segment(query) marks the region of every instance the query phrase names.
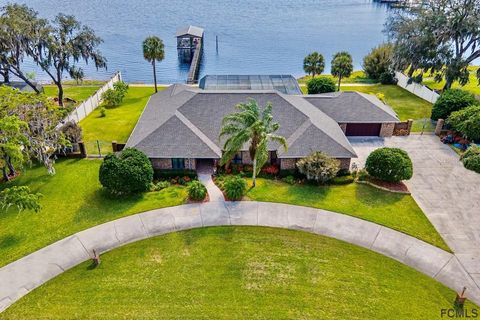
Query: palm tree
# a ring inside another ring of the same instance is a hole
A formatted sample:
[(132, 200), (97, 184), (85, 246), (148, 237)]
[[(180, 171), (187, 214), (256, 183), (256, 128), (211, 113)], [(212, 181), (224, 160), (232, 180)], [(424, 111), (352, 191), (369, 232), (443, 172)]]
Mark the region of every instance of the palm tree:
[(146, 38), (143, 42), (143, 53), (144, 57), (148, 62), (152, 63), (153, 69), (155, 88), (155, 92), (158, 92), (157, 86), (156, 69), (156, 61), (162, 61), (164, 58), (164, 45), (162, 40), (158, 37), (154, 36), (151, 36)]
[(347, 52), (337, 52), (333, 57), (331, 64), (331, 73), (333, 76), (338, 77), (338, 92), (340, 89), (341, 81), (343, 77), (349, 77), (353, 71), (353, 63), (351, 55)]
[(224, 165), (230, 161), (243, 147), (247, 143), (249, 143), (249, 150), (250, 156), (253, 162), (253, 170), (252, 174), (253, 188), (256, 184), (256, 176), (268, 159), (268, 150), (267, 145), (269, 141), (276, 142), (283, 146), (284, 150), (288, 150), (286, 139), (282, 136), (274, 134), (279, 128), (279, 124), (273, 121), (272, 110), (272, 106), (269, 102), (262, 111), (255, 100), (251, 99), (246, 103), (242, 103), (237, 105), (238, 112), (233, 113), (224, 117), (220, 134), (220, 137), (227, 136), (224, 146), (224, 151), (219, 164)]
[(317, 75), (321, 74), (324, 70), (325, 65), (323, 56), (317, 52), (313, 52), (305, 57), (304, 59), (303, 66), (305, 72), (310, 75), (311, 74), (313, 78)]

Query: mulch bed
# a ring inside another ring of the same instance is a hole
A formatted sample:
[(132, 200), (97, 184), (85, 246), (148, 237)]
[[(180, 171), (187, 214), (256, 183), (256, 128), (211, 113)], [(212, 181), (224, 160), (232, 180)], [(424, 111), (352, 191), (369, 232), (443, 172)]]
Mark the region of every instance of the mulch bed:
[(407, 186), (402, 182), (390, 182), (384, 181), (370, 177), (367, 177), (366, 182), (367, 182), (375, 186), (394, 192), (410, 194), (410, 192)]

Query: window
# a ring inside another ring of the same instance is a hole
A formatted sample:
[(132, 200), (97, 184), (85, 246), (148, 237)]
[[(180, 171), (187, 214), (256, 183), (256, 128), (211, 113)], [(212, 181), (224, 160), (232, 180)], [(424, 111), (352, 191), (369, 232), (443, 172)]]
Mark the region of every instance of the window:
[(240, 152), (236, 154), (232, 160), (232, 163), (235, 164), (241, 164), (242, 162), (242, 156), (241, 152)]
[(185, 167), (185, 159), (183, 158), (172, 158), (172, 169), (184, 169)]

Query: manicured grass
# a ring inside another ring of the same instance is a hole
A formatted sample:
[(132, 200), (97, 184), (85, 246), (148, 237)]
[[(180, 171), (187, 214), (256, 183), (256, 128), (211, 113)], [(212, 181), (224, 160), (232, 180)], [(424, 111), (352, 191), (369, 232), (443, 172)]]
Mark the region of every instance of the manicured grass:
[(394, 85), (384, 85), (379, 84), (371, 86), (342, 86), (340, 90), (347, 91), (357, 91), (374, 95), (378, 93), (384, 94), (386, 103), (392, 107), (402, 121), (410, 119), (415, 120), (412, 129), (413, 132), (421, 132), (425, 122), (425, 131), (434, 131), (435, 126), (430, 119), (432, 104), (418, 97), (398, 86)]
[[(365, 73), (363, 71), (359, 70), (360, 71), (355, 71), (352, 73), (350, 77), (342, 79), (342, 83), (376, 83), (376, 81), (367, 77)], [(307, 75), (298, 79), (299, 84), (304, 84), (313, 77)], [(327, 77), (332, 79), (337, 83), (339, 79), (329, 74), (324, 74), (326, 75), (315, 76), (318, 77)]]
[[(453, 83), (453, 88), (459, 88), (463, 90), (469, 91), (476, 95), (480, 96), (480, 87), (478, 79), (476, 77), (476, 72), (479, 67), (480, 69), (480, 66), (472, 66), (468, 68), (470, 72), (469, 81), (466, 85), (462, 87), (458, 82)], [(424, 79), (423, 84), (431, 88), (431, 89), (442, 90), (445, 84), (445, 81), (439, 82), (435, 82), (433, 78), (429, 77)]]
[[(29, 169), (12, 183), (18, 185), (27, 185), (35, 192), (40, 192), (43, 196), (41, 203), (44, 208), (38, 213), (28, 211), (19, 213), (13, 209), (0, 215), (0, 266), (7, 264), (45, 246), (81, 230), (124, 216), (152, 209), (182, 204), (188, 198), (184, 187), (171, 187), (158, 192), (148, 193), (141, 195), (118, 198), (112, 198), (102, 190), (97, 177), (101, 160), (85, 160), (59, 160), (55, 166), (57, 173), (50, 177), (42, 166)], [(5, 187), (4, 183), (1, 187)]]
[[(64, 97), (66, 97), (75, 100), (79, 104), (87, 99), (97, 91), (104, 83), (92, 83), (94, 84), (76, 85), (73, 84), (69, 85), (64, 85)], [(58, 93), (58, 88), (54, 85), (48, 85), (44, 87), (44, 93), (48, 96), (57, 97)]]
[[(92, 268), (88, 261), (70, 270), (30, 293), (0, 315), (0, 319), (147, 319), (393, 319), (437, 319), (442, 308), (451, 308), (455, 293), (441, 284), (415, 270), (374, 252), (333, 239), (303, 232), (268, 228), (242, 227), (214, 227), (175, 233), (134, 243), (102, 255), (100, 267)], [(465, 307), (470, 310), (476, 306), (468, 302)]]
[[(95, 141), (99, 140), (102, 155), (112, 151), (111, 142), (115, 140), (120, 143), (125, 143), (133, 130), (143, 110), (147, 103), (149, 98), (154, 92), (154, 88), (150, 87), (130, 87), (126, 96), (122, 104), (118, 107), (106, 110), (106, 116), (101, 118), (99, 107), (79, 123), (83, 131), (83, 139), (87, 147), (87, 151), (90, 153), (98, 154), (98, 148)], [(161, 90), (165, 88), (158, 88)]]
[(249, 199), (260, 201), (286, 203), (295, 205), (319, 208), (346, 214), (377, 223), (411, 235), (450, 252), (448, 247), (411, 196), (388, 192), (366, 185), (353, 183), (348, 185), (336, 186), (292, 185), (279, 181), (263, 179), (258, 179), (256, 187), (249, 190), (247, 194)]

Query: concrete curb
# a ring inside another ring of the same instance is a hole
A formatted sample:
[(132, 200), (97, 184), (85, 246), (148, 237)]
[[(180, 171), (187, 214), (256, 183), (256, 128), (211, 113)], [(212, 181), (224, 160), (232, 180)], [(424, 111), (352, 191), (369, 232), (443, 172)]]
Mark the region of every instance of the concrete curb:
[(374, 251), (401, 262), (437, 280), (458, 293), (466, 285), (468, 298), (480, 306), (480, 289), (454, 255), (406, 234), (366, 221), (346, 215), (318, 209), (275, 203), (266, 203), (250, 202), (211, 202), (199, 204), (189, 204), (149, 211), (116, 220), (82, 231), (52, 244), (5, 266), (0, 269), (0, 311), (4, 310), (27, 293), (67, 270), (91, 258), (93, 250), (103, 253), (128, 243), (172, 232), (210, 226), (226, 226), (231, 225), (276, 227), (304, 231), (339, 239)]

